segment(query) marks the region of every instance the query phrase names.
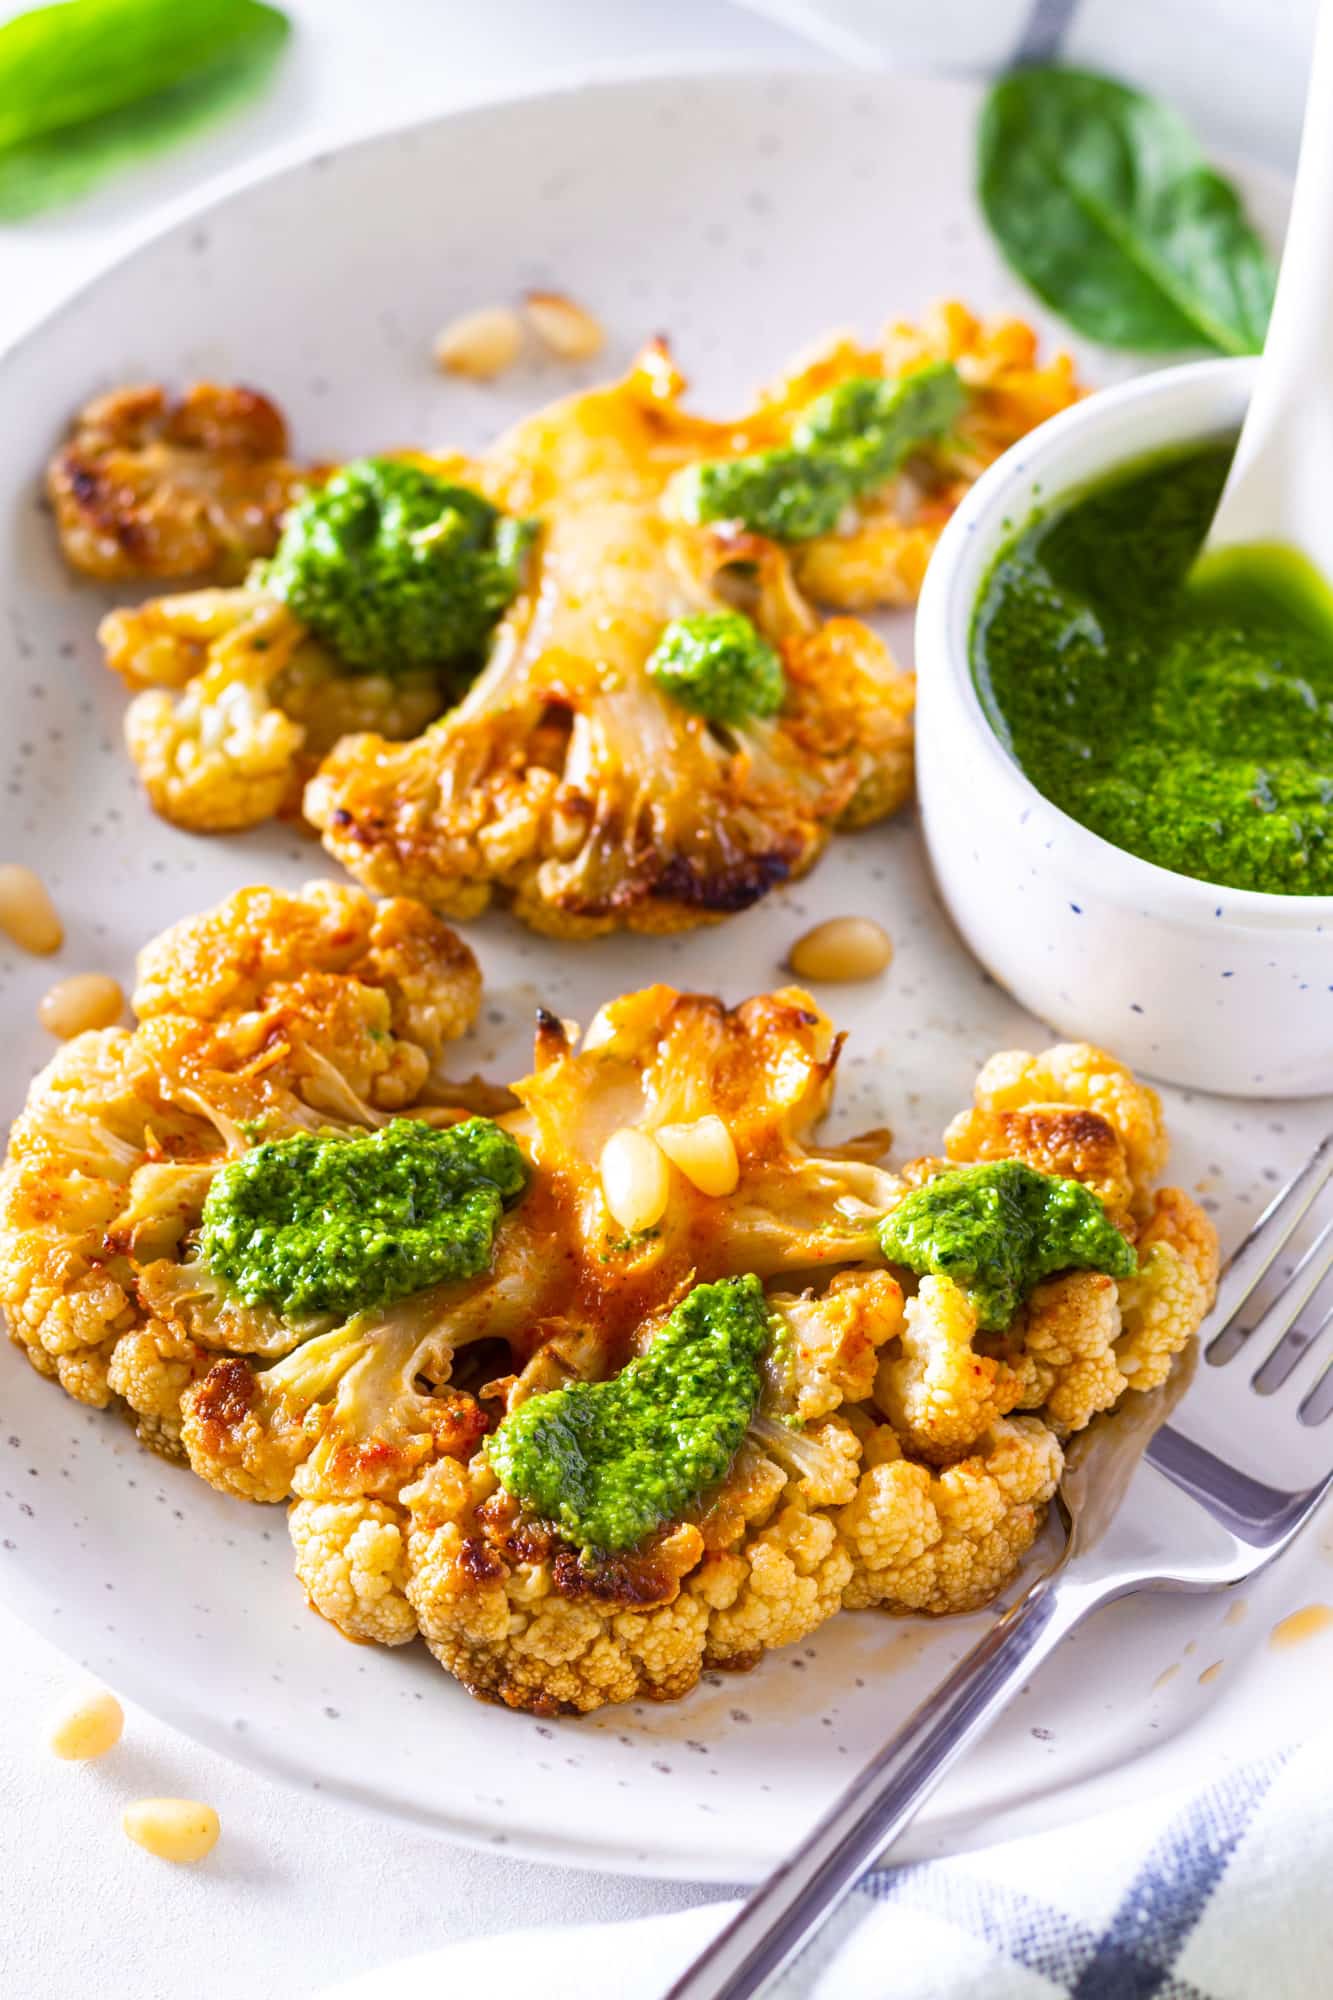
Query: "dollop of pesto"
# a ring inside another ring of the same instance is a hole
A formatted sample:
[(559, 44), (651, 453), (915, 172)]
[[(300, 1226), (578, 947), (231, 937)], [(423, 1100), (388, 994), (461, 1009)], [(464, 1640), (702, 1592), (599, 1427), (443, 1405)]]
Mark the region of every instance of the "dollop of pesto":
[(910, 453), (951, 429), (965, 405), (965, 391), (953, 363), (939, 361), (902, 377), (859, 376), (845, 380), (813, 400), (793, 430), (791, 444), (729, 460), (706, 461), (681, 473), (673, 484), (673, 503), (683, 518), (699, 523), (727, 519), (777, 540), (800, 541), (831, 532), (850, 502), (890, 480)]
[(370, 457), (347, 464), (288, 514), (277, 551), (261, 569), (262, 582), (353, 672), (393, 674), (437, 666), (465, 679), (479, 667), (491, 630), (520, 588), (524, 558), (536, 526), (504, 515), (479, 494), (405, 462)]
[(746, 616), (738, 612), (724, 611), (687, 616), (668, 623), (645, 668), (651, 681), (680, 704), (714, 722), (737, 725), (754, 716), (767, 717), (780, 711), (787, 686), (780, 656)]
[(1030, 1289), (1045, 1276), (1077, 1267), (1126, 1278), (1138, 1268), (1134, 1249), (1110, 1221), (1099, 1199), (1081, 1182), (1040, 1173), (1021, 1161), (1006, 1160), (948, 1170), (917, 1188), (881, 1221), (877, 1235), (885, 1258), (919, 1273), (947, 1276), (971, 1298), (981, 1329), (1003, 1331)]
[(488, 1268), (501, 1209), (524, 1191), (527, 1170), (513, 1138), (489, 1119), (475, 1117), (443, 1130), (401, 1118), (366, 1136), (301, 1135), (255, 1146), (215, 1174), (203, 1211), (199, 1248), (207, 1267), (249, 1305), (269, 1305), (286, 1314), (355, 1313), (391, 1304), (428, 1285), (472, 1277)]
[(505, 1490), (587, 1553), (626, 1551), (697, 1505), (728, 1472), (757, 1403), (761, 1386), (760, 1360), (770, 1336), (770, 1317), (760, 1281), (749, 1276), (698, 1285), (677, 1305), (647, 1351), (606, 1382), (575, 1382), (522, 1403), (504, 1419), (488, 1444), (489, 1461)]
[(1178, 873), (1241, 889), (1291, 894), (1333, 894), (1333, 634), (1277, 589), (1195, 590), (1189, 579), (1230, 466), (1230, 446), (1211, 446), (1138, 465), (1027, 525), (1000, 554), (981, 593), (972, 633), (973, 674), (995, 730), (1032, 782), (1060, 809), (1118, 847)]

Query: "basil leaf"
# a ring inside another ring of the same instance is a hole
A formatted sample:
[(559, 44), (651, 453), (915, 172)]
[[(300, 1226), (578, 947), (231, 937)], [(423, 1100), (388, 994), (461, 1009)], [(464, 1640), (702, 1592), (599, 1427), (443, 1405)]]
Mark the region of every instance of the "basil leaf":
[(1043, 301), (1081, 332), (1108, 346), (1146, 352), (1207, 348), (1230, 354), (1257, 353), (1263, 344), (1275, 283), (1275, 269), (1231, 185), (1208, 166), (1185, 124), (1167, 108), (1111, 79), (1081, 71), (1036, 67), (1017, 71), (995, 83), (983, 109), (978, 138), (978, 192), (987, 221), (1007, 261)]
[(67, 0), (14, 19), (0, 30), (0, 220), (14, 220), (82, 194), (107, 173), (162, 149), (236, 107), (263, 85), (286, 40), (290, 26), (281, 11), (254, 0)]

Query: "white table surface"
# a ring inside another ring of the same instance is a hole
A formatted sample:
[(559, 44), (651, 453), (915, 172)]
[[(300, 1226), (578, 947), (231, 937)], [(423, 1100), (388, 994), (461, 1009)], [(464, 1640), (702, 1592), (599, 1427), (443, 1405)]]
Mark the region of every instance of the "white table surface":
[[(48, 1711), (84, 1683), (79, 1668), (0, 1609), (0, 1986), (4, 2000), (170, 2000), (299, 1999), (331, 1980), (456, 1937), (537, 1922), (579, 1922), (673, 1910), (725, 1891), (556, 1870), (457, 1849), (437, 1837), (289, 1791), (197, 1746), (140, 1711), (129, 1711), (123, 1745), (101, 1764), (61, 1765), (42, 1742)], [(279, 81), (260, 105), (152, 169), (132, 174), (78, 207), (0, 233), (0, 350), (150, 222), (154, 208), (271, 149), (317, 143), (555, 77), (609, 69), (809, 60), (797, 36), (715, 0), (429, 0), (283, 0), (301, 30)], [(219, 1810), (224, 1834), (212, 1857), (197, 1869), (173, 1868), (132, 1847), (118, 1827), (122, 1807), (135, 1797), (166, 1794), (202, 1798)]]

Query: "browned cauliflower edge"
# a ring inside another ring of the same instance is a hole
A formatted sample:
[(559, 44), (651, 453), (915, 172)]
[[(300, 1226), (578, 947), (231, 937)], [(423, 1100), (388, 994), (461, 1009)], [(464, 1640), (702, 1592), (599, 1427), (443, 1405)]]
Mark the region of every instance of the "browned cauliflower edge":
[(159, 384), (127, 385), (91, 400), (76, 416), (67, 439), (48, 463), (47, 486), (65, 559), (77, 570), (102, 581), (240, 577), (253, 558), (272, 553), (280, 519), (299, 486), (301, 474), (289, 458), (287, 428), (279, 409), (265, 396), (250, 388), (199, 382), (174, 401)]

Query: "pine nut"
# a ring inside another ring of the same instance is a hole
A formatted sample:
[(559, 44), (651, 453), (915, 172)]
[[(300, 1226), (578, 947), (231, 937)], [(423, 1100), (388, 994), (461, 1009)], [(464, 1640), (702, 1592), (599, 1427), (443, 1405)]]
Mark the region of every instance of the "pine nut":
[(731, 1194), (738, 1184), (740, 1172), (736, 1149), (728, 1127), (717, 1114), (708, 1114), (690, 1123), (671, 1124), (658, 1128), (654, 1136), (662, 1152), (699, 1191), (706, 1195), (716, 1197)]
[(512, 366), (519, 354), (522, 338), (521, 323), (516, 313), (508, 307), (489, 307), (459, 316), (442, 329), (434, 342), (433, 355), (437, 366), (445, 371), (487, 381)]
[(35, 955), (50, 955), (59, 950), (64, 940), (63, 927), (45, 885), (31, 869), (18, 864), (0, 865), (0, 928), (22, 949)]
[(51, 986), (38, 1005), (38, 1017), (42, 1026), (59, 1039), (67, 1040), (88, 1030), (110, 1027), (122, 1018), (125, 1005), (124, 993), (118, 983), (107, 975), (81, 972)]
[(614, 1220), (627, 1232), (638, 1233), (654, 1226), (665, 1212), (669, 1197), (669, 1172), (665, 1156), (652, 1138), (634, 1127), (624, 1127), (613, 1134), (604, 1145), (600, 1159), (600, 1173), (605, 1204)]
[(587, 310), (561, 294), (544, 292), (530, 292), (525, 301), (528, 316), (540, 341), (552, 353), (564, 360), (579, 361), (589, 359), (599, 353), (605, 344), (605, 332), (600, 322)]
[(791, 948), (788, 963), (797, 976), (819, 982), (847, 982), (867, 980), (883, 972), (891, 961), (893, 948), (890, 937), (879, 924), (865, 917), (839, 917), (822, 922), (803, 935)]
[(141, 1799), (126, 1808), (122, 1818), (123, 1828), (128, 1837), (154, 1856), (173, 1863), (194, 1863), (210, 1853), (219, 1836), (220, 1824), (215, 1809), (199, 1802), (175, 1798)]
[(121, 1737), (124, 1720), (121, 1704), (108, 1690), (92, 1690), (56, 1715), (50, 1727), (47, 1740), (51, 1750), (59, 1758), (72, 1761), (83, 1761), (101, 1757), (114, 1747)]

